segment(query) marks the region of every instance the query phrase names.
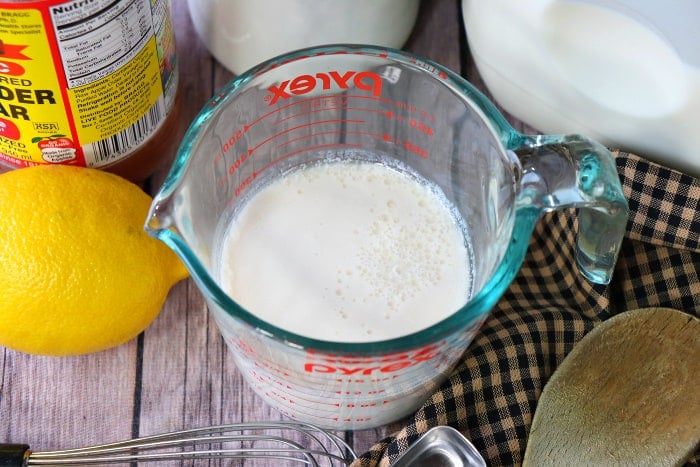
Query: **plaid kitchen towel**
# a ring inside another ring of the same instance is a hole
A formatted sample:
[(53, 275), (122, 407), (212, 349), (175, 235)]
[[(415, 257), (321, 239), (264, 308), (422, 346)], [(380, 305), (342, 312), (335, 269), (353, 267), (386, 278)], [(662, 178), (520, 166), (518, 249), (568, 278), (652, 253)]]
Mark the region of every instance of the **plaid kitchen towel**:
[[(574, 212), (561, 211), (549, 214), (539, 222), (531, 240), (528, 254), (520, 272), (468, 348), (461, 362), (441, 388), (408, 420), (404, 428), (376, 444), (353, 464), (359, 466), (389, 465), (423, 433), (434, 426), (449, 425), (461, 431), (475, 446), (491, 466), (521, 464), (538, 399), (548, 379), (576, 343), (597, 324), (614, 315), (632, 309), (648, 307), (671, 307), (700, 317), (700, 180), (647, 161), (635, 155), (620, 151), (615, 153), (619, 175), (630, 206), (630, 213), (626, 234), (612, 283), (608, 286), (595, 285), (586, 281), (577, 271), (574, 258), (577, 223)], [(700, 451), (687, 464), (700, 466)]]

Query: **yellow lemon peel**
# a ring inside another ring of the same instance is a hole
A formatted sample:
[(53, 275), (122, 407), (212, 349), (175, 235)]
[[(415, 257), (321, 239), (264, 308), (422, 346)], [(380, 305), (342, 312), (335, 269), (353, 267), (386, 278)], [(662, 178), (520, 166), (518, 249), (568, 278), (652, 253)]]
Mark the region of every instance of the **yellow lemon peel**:
[(122, 344), (141, 333), (158, 314), (172, 286), (187, 275), (187, 271), (174, 253), (161, 242), (148, 236), (142, 228), (152, 199), (137, 186), (118, 176), (98, 170), (58, 165), (42, 165), (17, 170), (0, 175), (0, 284), (2, 291), (0, 302), (0, 344), (26, 353), (57, 356), (82, 354), (99, 351)]

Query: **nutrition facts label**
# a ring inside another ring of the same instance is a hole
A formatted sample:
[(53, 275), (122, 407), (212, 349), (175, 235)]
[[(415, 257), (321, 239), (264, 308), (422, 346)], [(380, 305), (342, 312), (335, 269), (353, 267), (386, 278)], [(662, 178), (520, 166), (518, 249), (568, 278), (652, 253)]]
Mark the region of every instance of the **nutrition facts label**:
[(145, 44), (154, 34), (150, 6), (148, 1), (116, 2), (112, 0), (101, 0), (90, 2), (80, 2), (80, 6), (73, 4), (67, 4), (51, 7), (50, 12), (69, 87), (77, 87), (100, 79), (112, 73), (135, 57)]
[(0, 163), (17, 168), (44, 163), (64, 163), (92, 167), (103, 167), (114, 163), (134, 153), (141, 144), (158, 131), (173, 107), (177, 85), (177, 61), (169, 0), (41, 0), (16, 3), (0, 1), (0, 128)]

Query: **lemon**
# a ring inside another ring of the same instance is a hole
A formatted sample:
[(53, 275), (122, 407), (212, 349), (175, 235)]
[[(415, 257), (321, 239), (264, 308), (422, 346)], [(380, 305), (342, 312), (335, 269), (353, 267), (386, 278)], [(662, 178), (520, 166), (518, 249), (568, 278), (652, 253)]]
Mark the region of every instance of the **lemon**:
[(58, 356), (95, 352), (119, 345), (137, 336), (157, 316), (172, 286), (187, 275), (187, 271), (174, 253), (159, 241), (148, 236), (142, 228), (152, 199), (137, 186), (118, 176), (98, 170), (60, 165), (42, 165), (16, 170), (0, 175), (0, 345), (27, 353)]

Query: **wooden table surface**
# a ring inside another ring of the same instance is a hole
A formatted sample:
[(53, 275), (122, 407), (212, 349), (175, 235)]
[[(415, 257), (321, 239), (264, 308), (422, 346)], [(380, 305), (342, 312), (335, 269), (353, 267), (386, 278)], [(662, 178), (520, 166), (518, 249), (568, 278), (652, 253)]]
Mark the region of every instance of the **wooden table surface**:
[[(281, 419), (280, 415), (266, 406), (243, 381), (232, 361), (199, 291), (189, 278), (173, 288), (159, 316), (142, 335), (128, 343), (107, 351), (78, 357), (58, 358), (30, 356), (0, 347), (0, 442), (24, 442), (39, 450), (76, 447), (181, 429), (216, 424)], [(464, 35), (459, 0), (424, 0), (417, 23), (405, 49), (433, 60), (460, 73), (479, 88), (486, 90), (471, 60)], [(212, 58), (194, 32), (185, 0), (173, 0), (173, 11), (179, 54), (181, 83), (186, 102), (179, 129), (181, 134), (213, 93), (234, 77)], [(358, 452), (364, 452), (369, 446), (401, 425), (398, 423), (377, 429), (343, 434)], [(149, 184), (151, 191), (156, 191), (167, 172), (167, 168), (152, 178)], [(523, 130), (524, 125), (505, 115), (515, 127)]]

